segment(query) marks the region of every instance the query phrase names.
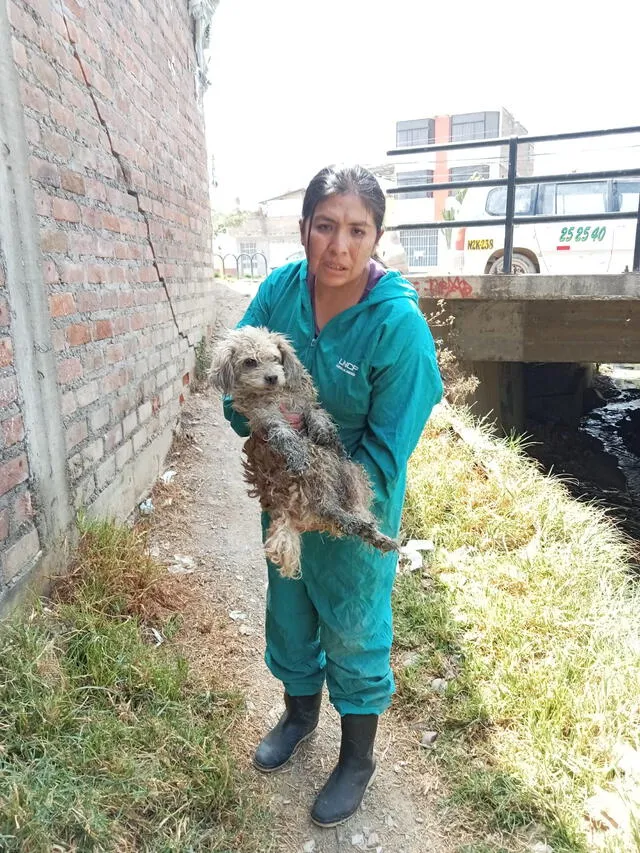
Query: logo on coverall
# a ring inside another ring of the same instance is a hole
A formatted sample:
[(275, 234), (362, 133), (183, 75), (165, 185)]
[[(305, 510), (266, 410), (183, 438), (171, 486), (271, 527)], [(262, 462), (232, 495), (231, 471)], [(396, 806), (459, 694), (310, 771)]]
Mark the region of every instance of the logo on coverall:
[(340, 358), (336, 366), (339, 369), (351, 376), (355, 376), (359, 369), (359, 366), (350, 362)]

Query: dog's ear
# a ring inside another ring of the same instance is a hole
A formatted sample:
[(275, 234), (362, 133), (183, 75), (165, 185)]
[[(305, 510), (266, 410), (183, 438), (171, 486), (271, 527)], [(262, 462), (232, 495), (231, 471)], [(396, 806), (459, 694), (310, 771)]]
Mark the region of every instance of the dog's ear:
[(210, 377), (211, 384), (226, 395), (231, 395), (235, 379), (233, 363), (236, 352), (236, 345), (231, 332), (217, 343), (213, 350)]
[(303, 380), (305, 375), (303, 366), (298, 358), (292, 345), (287, 338), (282, 335), (276, 334), (276, 343), (281, 354), (284, 373), (287, 383), (290, 388), (295, 388), (299, 386)]

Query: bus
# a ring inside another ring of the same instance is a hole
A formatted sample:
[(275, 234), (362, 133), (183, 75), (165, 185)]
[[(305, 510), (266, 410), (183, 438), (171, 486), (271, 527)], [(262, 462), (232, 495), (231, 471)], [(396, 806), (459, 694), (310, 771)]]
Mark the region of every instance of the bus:
[[(517, 184), (515, 194), (515, 216), (556, 215), (568, 216), (567, 222), (523, 224), (514, 226), (513, 258), (513, 274), (576, 274), (621, 273), (632, 269), (637, 219), (599, 220), (598, 214), (613, 211), (637, 212), (640, 193), (640, 177), (610, 180), (585, 180), (570, 182)], [(487, 226), (453, 228), (452, 267), (454, 272), (472, 275), (501, 273), (504, 248), (504, 226)], [(490, 188), (470, 186), (454, 217), (461, 220), (486, 219), (488, 223), (492, 217), (506, 217), (507, 186)], [(570, 218), (574, 214), (593, 214), (593, 220), (572, 222)]]

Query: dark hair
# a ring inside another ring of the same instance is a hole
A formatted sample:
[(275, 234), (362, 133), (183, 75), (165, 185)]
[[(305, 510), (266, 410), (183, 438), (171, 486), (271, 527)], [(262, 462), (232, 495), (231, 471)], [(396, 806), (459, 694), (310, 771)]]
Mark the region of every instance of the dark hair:
[(315, 210), (319, 202), (333, 195), (341, 195), (352, 194), (359, 197), (372, 216), (379, 235), (382, 229), (386, 205), (385, 196), (376, 178), (370, 171), (359, 165), (344, 167), (338, 167), (332, 166), (326, 167), (316, 174), (307, 187), (304, 198), (302, 210), (302, 220), (311, 223)]

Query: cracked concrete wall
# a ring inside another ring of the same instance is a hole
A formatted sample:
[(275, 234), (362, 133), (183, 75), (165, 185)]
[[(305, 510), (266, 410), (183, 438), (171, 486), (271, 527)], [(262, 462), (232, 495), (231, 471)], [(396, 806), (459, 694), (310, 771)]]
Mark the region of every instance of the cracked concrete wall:
[[(14, 554), (0, 581), (0, 604), (29, 573), (34, 562), (59, 547), (61, 528), (81, 506), (98, 515), (127, 516), (161, 468), (195, 363), (194, 348), (214, 318), (208, 178), (203, 118), (195, 84), (197, 63), (188, 0), (155, 0), (142, 4), (133, 0), (2, 0), (9, 14), (0, 16), (16, 86), (3, 88), (3, 98), (22, 114), (18, 135), (25, 162), (21, 210), (33, 229), (24, 236), (31, 260), (29, 298), (21, 305), (15, 294), (24, 292), (17, 279), (25, 245), (3, 245), (0, 267), (0, 426), (16, 439), (0, 448), (0, 540), (4, 554)], [(68, 515), (65, 523), (46, 511), (52, 500), (43, 486), (45, 466), (55, 469), (54, 489)], [(45, 389), (28, 357), (35, 351), (47, 362)], [(24, 553), (10, 552), (29, 526), (34, 532)], [(23, 380), (16, 385), (14, 358), (22, 348)], [(27, 313), (31, 338), (21, 333)], [(0, 117), (1, 146), (6, 132)], [(11, 279), (4, 293), (3, 278)]]

